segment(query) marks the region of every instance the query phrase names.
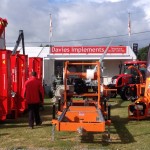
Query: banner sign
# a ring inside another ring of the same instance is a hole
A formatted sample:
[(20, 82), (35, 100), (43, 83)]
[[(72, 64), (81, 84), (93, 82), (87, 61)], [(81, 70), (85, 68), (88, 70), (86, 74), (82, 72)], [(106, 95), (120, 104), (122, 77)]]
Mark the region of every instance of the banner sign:
[[(50, 53), (53, 54), (100, 54), (104, 53), (104, 52), (107, 47), (105, 46), (52, 46), (50, 49)], [(107, 53), (121, 54), (126, 53), (126, 46), (110, 46)]]

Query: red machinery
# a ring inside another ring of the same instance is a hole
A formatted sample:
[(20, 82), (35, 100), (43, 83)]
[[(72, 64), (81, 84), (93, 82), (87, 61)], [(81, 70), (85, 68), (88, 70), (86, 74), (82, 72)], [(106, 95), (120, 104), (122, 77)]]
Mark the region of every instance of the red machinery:
[[(0, 84), (1, 82), (0, 91), (0, 120), (5, 120), (7, 115), (10, 111), (11, 103), (11, 90), (10, 85), (11, 85), (10, 68), (10, 59), (11, 51), (2, 50), (1, 48), (0, 53)], [(7, 20), (5, 19), (0, 18), (0, 39), (3, 33), (5, 33), (4, 30), (5, 32), (5, 28), (7, 25)]]
[[(19, 114), (23, 113), (27, 108), (26, 100), (22, 97), (22, 89), (25, 82), (28, 78), (28, 57), (29, 56), (25, 55), (24, 44), (24, 37), (23, 30), (20, 30), (19, 33), (18, 40), (17, 38), (16, 44), (13, 51), (12, 50), (11, 61), (11, 69), (12, 87), (12, 104), (11, 108), (13, 117), (16, 118), (17, 118)], [(19, 54), (19, 52), (17, 52), (17, 49), (21, 41), (22, 39), (22, 44), (23, 54)]]
[(34, 71), (38, 74), (37, 75), (38, 79), (40, 79), (42, 83), (43, 73), (43, 58), (37, 57), (30, 57), (29, 60), (29, 75), (31, 75), (31, 72)]
[[(116, 75), (113, 77), (112, 78), (112, 83), (107, 86), (111, 89), (117, 89), (117, 92), (112, 91), (112, 97), (116, 97), (118, 93), (120, 95), (123, 100), (127, 100), (127, 99), (132, 96), (131, 95), (130, 88), (136, 84), (142, 84), (140, 79), (141, 79), (141, 77), (140, 77), (138, 71), (134, 69), (135, 68), (137, 68), (140, 72), (141, 70), (142, 75), (142, 81), (145, 82), (145, 70), (143, 70), (143, 64), (146, 67), (147, 62), (145, 61), (125, 61), (123, 67), (124, 65), (123, 72), (124, 73), (121, 73), (122, 67), (120, 67), (120, 74)], [(134, 68), (133, 68), (129, 68), (129, 66), (133, 66)]]
[[(27, 108), (26, 100), (22, 97), (22, 89), (24, 84), (28, 77), (28, 57), (29, 56), (25, 55), (24, 41), (24, 37), (23, 30), (20, 30), (19, 33), (18, 40), (17, 38), (16, 44), (12, 52), (8, 50), (0, 50), (0, 80), (1, 84), (0, 89), (0, 120), (4, 120), (7, 118), (5, 117), (17, 118), (19, 114), (20, 114), (26, 110)], [(0, 18), (0, 36), (4, 31), (7, 24), (7, 20), (5, 19)], [(22, 39), (22, 44), (23, 54), (19, 54), (19, 52), (17, 52), (17, 50), (21, 41)]]
[(128, 106), (128, 117), (131, 119), (138, 119), (136, 120), (144, 119), (150, 117), (150, 48), (149, 46), (148, 58), (147, 63), (147, 67), (146, 82), (144, 93), (144, 96), (140, 96), (136, 101)]
[(8, 24), (6, 19), (4, 19), (0, 18), (0, 38), (3, 33), (5, 29), (5, 28), (7, 25)]
[[(109, 126), (111, 122), (110, 117), (110, 108), (107, 104), (105, 94), (104, 96), (101, 90), (100, 71), (100, 62), (87, 63), (67, 62), (69, 61), (65, 62), (64, 73), (64, 88), (59, 90), (60, 94), (62, 92), (61, 103), (59, 101), (58, 110), (58, 119), (55, 119), (55, 107), (53, 107), (53, 118), (52, 123), (54, 128), (55, 125), (58, 131), (77, 131), (82, 134), (85, 132), (105, 132), (106, 130), (106, 125), (108, 125)], [(96, 68), (95, 72), (93, 69), (89, 69), (85, 72), (69, 72), (69, 67), (74, 65), (75, 66), (87, 66), (96, 67)], [(73, 77), (71, 76), (76, 76), (72, 85), (68, 85), (68, 80)], [(94, 87), (88, 83), (86, 85), (85, 79), (90, 79), (90, 83), (95, 83)]]
[(5, 50), (0, 50), (0, 85), (1, 83), (0, 88), (0, 120), (5, 120), (7, 116), (10, 112), (11, 108), (11, 81), (10, 64), (10, 59), (11, 51)]
[(19, 54), (15, 54), (17, 55), (12, 55), (11, 58), (11, 69), (12, 85), (12, 108), (11, 108), (13, 112), (15, 118), (17, 118), (20, 113), (24, 112), (27, 108), (26, 100), (21, 96), (22, 94), (22, 89), (24, 84), (28, 77), (28, 57), (27, 55)]

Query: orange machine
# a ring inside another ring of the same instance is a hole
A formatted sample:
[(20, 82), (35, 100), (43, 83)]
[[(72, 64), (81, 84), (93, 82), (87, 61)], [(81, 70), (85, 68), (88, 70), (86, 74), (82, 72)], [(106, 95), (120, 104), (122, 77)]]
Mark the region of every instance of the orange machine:
[(128, 115), (130, 119), (138, 119), (136, 120), (144, 119), (148, 117), (150, 117), (150, 48), (148, 54), (147, 66), (146, 81), (145, 85), (144, 96), (140, 96), (136, 101), (128, 106)]
[(129, 100), (134, 101), (138, 99), (139, 97), (144, 95), (145, 86), (146, 78), (146, 66), (143, 66), (145, 67), (139, 69), (136, 67), (132, 65), (130, 66), (128, 66), (128, 70), (132, 70), (133, 75), (134, 74), (132, 78), (130, 79), (134, 81), (134, 82), (126, 85), (125, 84), (126, 92), (124, 93), (128, 99)]
[[(104, 93), (101, 88), (100, 67), (100, 62), (95, 62), (91, 63), (87, 62), (83, 63), (65, 61), (64, 74), (64, 87), (58, 92), (62, 92), (61, 102), (59, 102), (57, 116), (58, 114), (58, 119), (56, 119), (55, 114), (55, 107), (53, 107), (53, 118), (52, 122), (53, 126), (54, 127), (59, 131), (77, 131), (82, 134), (85, 132), (105, 132), (106, 130), (106, 125), (108, 125), (109, 126), (111, 122), (110, 117), (110, 107), (107, 103), (107, 95), (102, 94)], [(91, 68), (95, 68), (94, 67), (97, 69), (88, 69), (84, 72), (71, 72), (69, 71), (69, 67), (74, 65), (75, 66), (89, 66), (90, 64)], [(71, 82), (67, 81), (72, 81), (72, 84)]]

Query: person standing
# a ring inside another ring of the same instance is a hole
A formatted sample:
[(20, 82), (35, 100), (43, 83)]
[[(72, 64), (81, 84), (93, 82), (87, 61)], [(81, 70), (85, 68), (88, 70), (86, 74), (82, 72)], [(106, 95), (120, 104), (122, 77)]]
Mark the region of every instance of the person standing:
[(37, 77), (37, 73), (32, 71), (31, 76), (25, 83), (23, 89), (23, 93), (24, 99), (25, 97), (28, 105), (29, 117), (29, 127), (33, 129), (34, 125), (34, 121), (36, 124), (37, 125), (41, 125), (42, 123), (40, 116), (39, 109), (40, 105), (43, 101), (44, 97), (44, 90), (41, 82)]

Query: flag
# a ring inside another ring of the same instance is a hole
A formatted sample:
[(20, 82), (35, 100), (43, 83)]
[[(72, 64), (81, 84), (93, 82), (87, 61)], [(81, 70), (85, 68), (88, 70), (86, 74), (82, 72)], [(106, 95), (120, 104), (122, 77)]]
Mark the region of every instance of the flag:
[(52, 17), (50, 13), (50, 21), (49, 32), (49, 36), (51, 42), (52, 34)]
[(131, 22), (130, 18), (130, 14), (129, 12), (128, 21), (128, 35), (131, 36)]

